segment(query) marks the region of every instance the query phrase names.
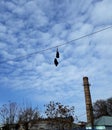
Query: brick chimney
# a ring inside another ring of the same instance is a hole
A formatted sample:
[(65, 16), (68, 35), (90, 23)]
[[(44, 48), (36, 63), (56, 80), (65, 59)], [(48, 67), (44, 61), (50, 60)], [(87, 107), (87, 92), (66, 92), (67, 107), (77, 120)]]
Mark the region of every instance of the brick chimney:
[(85, 97), (86, 109), (87, 119), (87, 123), (91, 125), (92, 129), (93, 127), (94, 122), (93, 117), (93, 113), (92, 104), (90, 90), (89, 86), (90, 86), (88, 79), (88, 77), (83, 77), (83, 82)]

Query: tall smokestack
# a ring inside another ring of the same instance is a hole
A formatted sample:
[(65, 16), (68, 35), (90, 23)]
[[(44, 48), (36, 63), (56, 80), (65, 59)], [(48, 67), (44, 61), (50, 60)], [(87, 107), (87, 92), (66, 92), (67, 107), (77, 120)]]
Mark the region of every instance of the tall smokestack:
[(87, 119), (87, 123), (91, 125), (92, 129), (94, 124), (92, 123), (94, 123), (93, 116), (92, 102), (91, 100), (90, 87), (89, 89), (90, 83), (89, 85), (88, 77), (83, 77), (83, 82), (85, 97), (86, 109)]

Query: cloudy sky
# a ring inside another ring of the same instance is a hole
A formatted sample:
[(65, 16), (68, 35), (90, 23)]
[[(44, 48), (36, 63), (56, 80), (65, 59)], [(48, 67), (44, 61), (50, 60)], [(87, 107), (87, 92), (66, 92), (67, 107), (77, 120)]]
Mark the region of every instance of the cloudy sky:
[[(88, 36), (79, 40), (74, 40), (88, 34), (90, 34), (108, 27), (112, 25), (112, 0), (0, 0), (0, 105), (12, 101), (19, 103), (23, 103), (23, 100), (31, 102), (32, 105), (38, 105), (41, 110), (44, 110), (43, 106), (50, 101), (57, 101), (70, 106), (75, 106), (75, 115), (77, 115), (79, 120), (86, 120), (86, 115), (84, 94), (83, 87), (83, 77), (85, 76), (89, 77), (89, 81), (91, 85), (91, 92), (93, 103), (98, 99), (106, 99), (112, 97), (112, 31), (112, 27), (105, 30), (90, 36)], [(54, 60), (57, 48), (57, 46), (60, 53), (59, 64), (57, 67), (54, 64)], [(68, 42), (71, 44), (66, 44)]]

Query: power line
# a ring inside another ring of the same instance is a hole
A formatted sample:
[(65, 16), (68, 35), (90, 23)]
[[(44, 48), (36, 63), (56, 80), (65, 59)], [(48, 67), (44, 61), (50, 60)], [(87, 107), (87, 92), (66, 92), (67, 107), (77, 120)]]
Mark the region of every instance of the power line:
[(9, 61), (13, 61), (23, 58), (30, 56), (29, 57), (35, 54), (44, 52), (54, 48), (60, 47), (65, 45), (70, 44), (75, 41), (77, 41), (86, 37), (88, 37), (92, 35), (96, 34), (109, 29), (112, 28), (112, 24), (111, 26), (109, 26), (105, 28), (99, 30), (92, 33), (81, 36), (70, 41), (66, 42), (62, 44), (59, 44), (55, 46), (53, 46), (49, 48), (48, 48), (38, 51), (32, 53), (22, 56), (16, 58), (10, 59), (5, 60), (0, 62), (0, 64), (5, 63)]

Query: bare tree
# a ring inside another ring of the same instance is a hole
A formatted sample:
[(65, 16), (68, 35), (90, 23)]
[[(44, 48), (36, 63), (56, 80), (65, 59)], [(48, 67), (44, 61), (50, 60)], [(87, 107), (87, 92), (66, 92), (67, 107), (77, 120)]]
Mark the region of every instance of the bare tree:
[(38, 107), (32, 108), (32, 106), (23, 105), (22, 107), (19, 107), (16, 102), (10, 102), (7, 104), (3, 104), (0, 108), (0, 116), (3, 124), (10, 124), (17, 123), (21, 121), (22, 122), (27, 122), (31, 120), (34, 120), (40, 118), (40, 113), (38, 109)]
[(0, 115), (2, 119), (3, 124), (11, 124), (17, 121), (17, 115), (18, 107), (17, 103), (13, 102), (9, 102), (8, 104), (3, 104), (1, 108), (0, 109)]
[(97, 100), (93, 105), (94, 118), (96, 118), (96, 119), (102, 116), (112, 116), (112, 98), (110, 98), (106, 100)]
[(107, 100), (107, 110), (109, 115), (112, 116), (112, 97), (108, 99)]
[(27, 104), (28, 103), (26, 103), (22, 105), (22, 108), (21, 106), (19, 112), (18, 117), (18, 121), (19, 123), (23, 123), (25, 128), (25, 130), (28, 130), (29, 124), (28, 126), (29, 121), (35, 120), (40, 118), (40, 113), (38, 109), (38, 107), (33, 108), (32, 106)]
[[(57, 102), (56, 103), (52, 101), (53, 102), (49, 102), (51, 103), (45, 105), (46, 108), (45, 113), (47, 117), (49, 120), (49, 124), (52, 129), (53, 129), (54, 125), (57, 127), (58, 127), (59, 130), (64, 130), (65, 120), (68, 119), (72, 124), (73, 121), (74, 109), (73, 105), (72, 107), (62, 105), (61, 103)], [(69, 123), (70, 127), (70, 129), (72, 125)]]
[(69, 117), (74, 115), (74, 106), (71, 107), (62, 105), (61, 103), (57, 102), (56, 103), (52, 101), (50, 101), (50, 103), (44, 106), (46, 107), (45, 113), (48, 118), (64, 117)]
[(20, 108), (19, 115), (18, 119), (19, 117), (19, 122), (26, 122), (40, 118), (40, 113), (38, 109), (38, 107), (34, 108), (33, 108), (31, 106), (24, 108)]

